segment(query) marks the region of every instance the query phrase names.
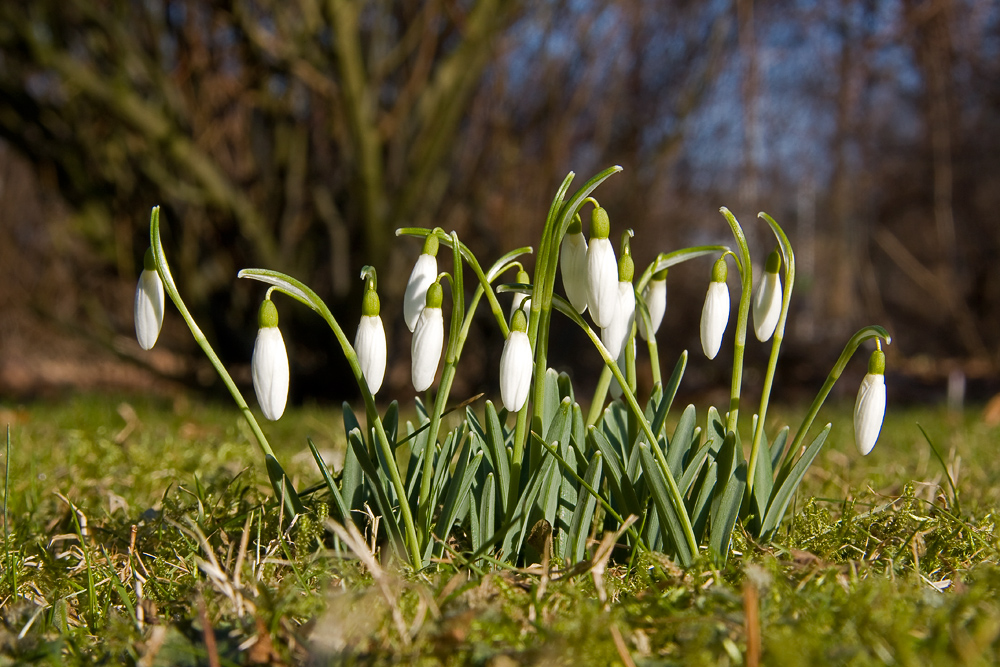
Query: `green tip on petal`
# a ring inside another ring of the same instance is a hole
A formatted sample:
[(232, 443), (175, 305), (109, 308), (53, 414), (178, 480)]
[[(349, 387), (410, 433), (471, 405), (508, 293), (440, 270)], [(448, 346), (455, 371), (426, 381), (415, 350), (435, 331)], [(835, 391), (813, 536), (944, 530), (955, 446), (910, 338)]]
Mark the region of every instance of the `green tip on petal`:
[(517, 309), (514, 313), (511, 322), (511, 331), (515, 331), (526, 332), (527, 328), (527, 319), (523, 309)]
[(765, 267), (765, 271), (768, 273), (778, 273), (781, 265), (781, 257), (779, 251), (775, 248), (768, 256)]
[(728, 271), (724, 256), (718, 259), (714, 265), (712, 271), (712, 275), (711, 282), (726, 282)]
[(626, 282), (631, 283), (634, 276), (634, 262), (629, 254), (623, 254), (619, 261), (618, 269), (619, 277), (619, 282)]
[(426, 237), (423, 250), (423, 254), (429, 255), (433, 257), (436, 257), (439, 247), (439, 240), (435, 234), (431, 233)]
[(610, 233), (610, 222), (609, 217), (605, 209), (598, 207), (592, 210), (591, 229), (591, 238), (597, 238), (601, 239), (608, 238)]
[(516, 278), (516, 282), (523, 284), (530, 284), (531, 280), (529, 274), (523, 269), (518, 271)]
[(380, 315), (380, 301), (376, 291), (373, 289), (367, 289), (363, 298), (362, 311), (362, 315), (368, 317), (375, 317)]
[(145, 253), (143, 262), (144, 270), (151, 271), (156, 271), (156, 266), (155, 259), (153, 253), (152, 248), (147, 248)]
[(574, 216), (567, 230), (567, 234), (575, 234), (582, 233), (582, 219), (578, 213), (574, 215)]
[(876, 349), (872, 354), (869, 360), (868, 369), (868, 374), (884, 375), (885, 369), (885, 353), (880, 349)]
[(441, 308), (443, 301), (443, 289), (440, 282), (434, 282), (428, 287), (425, 304), (427, 308)]
[(278, 326), (278, 315), (276, 307), (270, 299), (265, 299), (260, 308), (258, 314), (258, 318), (259, 328), (272, 328)]

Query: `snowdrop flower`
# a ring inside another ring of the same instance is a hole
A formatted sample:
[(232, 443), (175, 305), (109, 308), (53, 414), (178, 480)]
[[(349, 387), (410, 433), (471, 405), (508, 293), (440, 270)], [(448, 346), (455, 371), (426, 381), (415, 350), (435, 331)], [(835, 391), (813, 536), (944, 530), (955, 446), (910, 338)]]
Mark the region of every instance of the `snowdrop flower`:
[(274, 421), (280, 418), (283, 413), (287, 400), (289, 381), (289, 368), (286, 350), (281, 333), (277, 327), (278, 323), (277, 309), (269, 298), (265, 298), (258, 313), (259, 329), (252, 357), (252, 376), (255, 392), (264, 416), (269, 420)]
[(769, 340), (774, 332), (780, 315), (782, 304), (782, 286), (778, 272), (780, 267), (781, 259), (777, 250), (773, 250), (768, 257), (763, 278), (759, 284), (752, 305), (755, 335), (762, 342)]
[(634, 274), (634, 264), (626, 244), (619, 265), (619, 274), (614, 315), (609, 325), (602, 329), (602, 342), (607, 349), (612, 358), (617, 359), (620, 355), (625, 341), (629, 338), (634, 321), (635, 309), (635, 296), (632, 281)]
[[(654, 274), (643, 291), (643, 299), (646, 304), (650, 318), (651, 331), (655, 335), (661, 325), (665, 312), (667, 300), (666, 277), (669, 270), (663, 269)], [(646, 326), (640, 326), (639, 332), (643, 340), (647, 340)]]
[(707, 294), (703, 309), (700, 328), (701, 341), (704, 353), (710, 359), (714, 359), (717, 355), (721, 346), (721, 341), (728, 323), (728, 319), (730, 312), (730, 295), (726, 284), (727, 270), (724, 256), (719, 258), (713, 267), (712, 278)]
[(408, 280), (404, 295), (404, 319), (409, 330), (414, 331), (421, 313), (425, 305), (428, 287), (437, 279), (437, 255), (439, 244), (436, 234), (432, 233), (426, 237), (422, 254), (418, 258)]
[(588, 302), (588, 245), (585, 237), (582, 232), (582, 220), (576, 215), (570, 225), (560, 247), (560, 267), (563, 283), (567, 298), (578, 313), (582, 314), (586, 311)]
[(517, 412), (524, 406), (529, 392), (532, 374), (533, 364), (531, 345), (526, 333), (527, 319), (523, 310), (516, 310), (512, 317), (510, 331), (504, 346), (500, 362), (500, 388), (503, 405), (510, 412)]
[(444, 333), (443, 315), (441, 308), (443, 300), (443, 290), (439, 282), (433, 282), (427, 290), (425, 306), (420, 313), (414, 332), (411, 349), (411, 375), (412, 383), (416, 391), (420, 392), (429, 388), (434, 380), (443, 349)]
[[(515, 312), (522, 308), (526, 310), (530, 308), (530, 298), (527, 294), (519, 292), (515, 292), (513, 298), (510, 314), (511, 319)], [(531, 279), (527, 272), (522, 269), (517, 272), (516, 282), (522, 284), (530, 284)]]
[(587, 252), (587, 292), (588, 306), (595, 324), (602, 328), (609, 326), (615, 314), (618, 291), (618, 269), (613, 248), (609, 239), (610, 225), (608, 214), (604, 208), (595, 208), (592, 215), (590, 243)]
[(151, 248), (146, 251), (144, 259), (144, 268), (140, 275), (136, 290), (134, 302), (134, 321), (137, 340), (144, 350), (149, 350), (154, 346), (162, 326), (164, 311), (164, 287), (157, 271)]
[(367, 285), (362, 307), (362, 315), (355, 339), (354, 346), (363, 375), (372, 395), (376, 395), (382, 384), (386, 367), (387, 350), (386, 337), (382, 321), (380, 317), (380, 304), (373, 279)]
[(886, 404), (886, 391), (884, 379), (885, 357), (879, 341), (877, 348), (872, 354), (869, 361), (868, 371), (863, 380), (857, 397), (854, 415), (855, 438), (858, 449), (862, 455), (867, 455), (873, 448), (879, 436), (884, 416)]

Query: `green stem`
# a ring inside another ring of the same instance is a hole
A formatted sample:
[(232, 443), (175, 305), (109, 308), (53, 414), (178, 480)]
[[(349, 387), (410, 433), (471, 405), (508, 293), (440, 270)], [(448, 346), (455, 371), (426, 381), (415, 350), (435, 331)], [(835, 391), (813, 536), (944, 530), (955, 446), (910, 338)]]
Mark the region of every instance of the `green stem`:
[(735, 432), (738, 425), (739, 404), (741, 391), (744, 360), (746, 333), (751, 302), (752, 284), (752, 271), (749, 250), (743, 230), (735, 217), (725, 206), (720, 209), (730, 226), (737, 243), (740, 253), (737, 263), (741, 279), (741, 295), (737, 319), (729, 412), (727, 419), (727, 431)]
[(596, 425), (601, 418), (604, 408), (604, 404), (606, 400), (612, 377), (612, 371), (606, 366), (604, 366), (599, 377), (588, 412), (586, 423), (588, 425)]

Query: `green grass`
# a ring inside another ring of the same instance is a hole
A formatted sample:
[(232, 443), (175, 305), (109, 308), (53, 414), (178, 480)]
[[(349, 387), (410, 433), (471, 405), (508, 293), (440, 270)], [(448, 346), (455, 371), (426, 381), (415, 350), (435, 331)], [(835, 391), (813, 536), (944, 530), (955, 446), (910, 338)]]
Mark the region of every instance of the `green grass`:
[[(270, 484), (240, 416), (230, 407), (191, 400), (127, 399), (87, 396), (56, 404), (34, 404), (1, 413), (12, 421), (8, 529), (0, 566), (0, 664), (224, 664), (332, 662), (338, 664), (626, 664), (749, 664), (756, 656), (751, 636), (759, 628), (761, 665), (840, 664), (996, 664), (1000, 658), (1000, 572), (994, 514), (1000, 506), (1000, 428), (983, 425), (974, 410), (958, 417), (933, 409), (890, 411), (876, 450), (864, 459), (854, 449), (849, 406), (820, 415), (836, 424), (773, 545), (754, 545), (738, 532), (729, 566), (718, 572), (705, 561), (684, 572), (658, 557), (629, 572), (613, 558), (602, 578), (608, 604), (601, 603), (591, 572), (544, 581), (540, 572), (499, 571), (480, 576), (447, 562), (415, 574), (383, 562), (386, 587), (374, 586), (373, 573), (321, 525), (326, 499), (317, 493), (304, 499), (311, 517), (292, 526), (270, 497)], [(278, 455), (300, 490), (321, 480), (304, 443), (309, 435), (330, 461), (343, 446), (339, 408), (304, 408), (264, 427)], [(923, 426), (957, 474), (958, 503), (917, 423)], [(773, 408), (773, 419), (796, 423), (794, 410)]]

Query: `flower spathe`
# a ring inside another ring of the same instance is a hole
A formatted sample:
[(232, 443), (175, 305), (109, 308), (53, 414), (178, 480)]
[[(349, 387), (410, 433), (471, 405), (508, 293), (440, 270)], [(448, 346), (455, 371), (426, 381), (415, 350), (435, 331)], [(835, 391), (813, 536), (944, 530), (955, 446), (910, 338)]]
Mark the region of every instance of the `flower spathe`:
[(374, 289), (368, 288), (365, 295), (362, 310), (362, 315), (356, 335), (354, 346), (364, 378), (372, 395), (377, 394), (382, 384), (386, 367), (387, 353), (387, 346), (385, 332), (379, 312), (379, 299)]
[(857, 397), (854, 414), (855, 439), (859, 452), (863, 455), (870, 453), (877, 441), (883, 422), (886, 404), (886, 389), (884, 380), (885, 356), (879, 346), (872, 354), (869, 361), (868, 372), (863, 379)]
[(259, 329), (252, 357), (252, 379), (258, 402), (265, 417), (269, 420), (274, 421), (280, 418), (286, 406), (289, 383), (289, 368), (287, 354), (281, 333), (277, 327), (278, 317), (276, 308), (270, 299), (265, 299), (259, 311)]
[(759, 341), (764, 342), (770, 339), (774, 332), (780, 315), (782, 304), (782, 286), (778, 271), (780, 267), (780, 256), (776, 250), (769, 255), (764, 274), (753, 300), (752, 307), (755, 334)]
[(164, 313), (164, 287), (157, 271), (151, 248), (147, 249), (144, 259), (144, 268), (140, 275), (137, 285), (134, 302), (134, 322), (137, 341), (144, 350), (148, 350), (153, 347), (161, 330)]
[[(515, 312), (520, 309), (527, 310), (530, 308), (530, 298), (526, 293), (518, 292), (514, 292), (510, 313), (511, 319)], [(520, 284), (530, 284), (531, 279), (527, 272), (522, 269), (519, 270), (515, 281)]]
[[(666, 284), (667, 268), (655, 273), (643, 291), (643, 299), (646, 304), (650, 319), (651, 332), (655, 335), (662, 323), (667, 303), (667, 288)], [(639, 332), (643, 340), (647, 340), (647, 332), (645, 326), (640, 326)]]
[(560, 247), (560, 269), (566, 296), (575, 310), (582, 315), (587, 310), (588, 300), (588, 245), (582, 230), (582, 226), (578, 215), (574, 217)]
[(725, 281), (727, 273), (724, 256), (718, 260), (713, 268), (713, 274), (712, 281), (709, 286), (703, 309), (700, 328), (700, 336), (704, 353), (710, 359), (714, 359), (720, 350), (722, 338), (726, 329), (730, 312), (730, 295)]
[(518, 309), (512, 317), (511, 328), (503, 349), (500, 362), (500, 388), (503, 405), (510, 412), (517, 412), (525, 405), (530, 388), (533, 364), (531, 345), (526, 332), (527, 319), (523, 311)]
[(607, 213), (603, 208), (595, 208), (592, 215), (591, 238), (587, 252), (587, 291), (588, 307), (595, 324), (602, 328), (608, 327), (614, 317), (618, 292), (618, 268), (613, 247), (608, 237), (610, 225)]
[(431, 284), (435, 282), (438, 272), (436, 255), (438, 250), (439, 242), (435, 234), (431, 233), (426, 238), (423, 251), (417, 260), (412, 270), (405, 290), (403, 306), (404, 310), (404, 319), (409, 330), (413, 332), (416, 326), (421, 312), (425, 308), (427, 290)]
[(433, 383), (443, 350), (444, 334), (444, 326), (441, 306), (443, 299), (443, 291), (439, 282), (433, 282), (427, 291), (426, 303), (415, 326), (411, 347), (411, 377), (414, 388), (417, 392), (426, 391)]

